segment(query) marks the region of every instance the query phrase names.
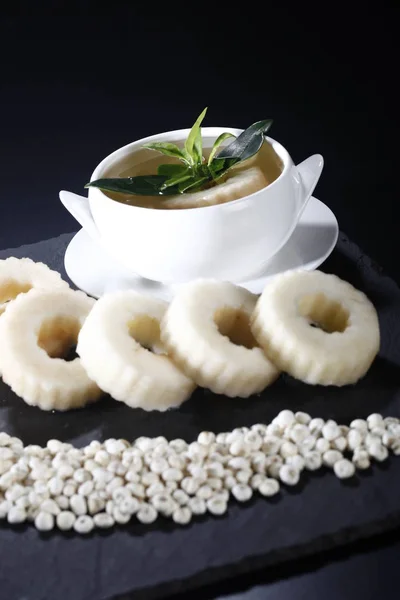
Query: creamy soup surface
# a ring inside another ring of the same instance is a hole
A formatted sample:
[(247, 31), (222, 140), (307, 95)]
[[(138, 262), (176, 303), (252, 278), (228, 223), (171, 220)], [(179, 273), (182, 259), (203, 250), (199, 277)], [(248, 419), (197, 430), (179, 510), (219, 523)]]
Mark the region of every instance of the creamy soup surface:
[[(180, 194), (176, 196), (143, 196), (104, 191), (107, 196), (117, 201), (131, 205), (147, 208), (165, 210), (172, 209), (193, 208), (228, 202), (252, 194), (267, 186), (277, 179), (282, 172), (283, 166), (281, 159), (276, 153), (269, 142), (264, 142), (263, 146), (255, 156), (229, 170), (220, 183), (206, 190), (197, 192)], [(116, 162), (105, 172), (104, 177), (109, 178), (123, 178), (144, 175), (157, 174), (157, 169), (160, 164), (177, 164), (177, 159), (168, 157), (151, 150), (143, 148)], [(213, 140), (203, 139), (204, 147), (203, 155), (208, 158)]]

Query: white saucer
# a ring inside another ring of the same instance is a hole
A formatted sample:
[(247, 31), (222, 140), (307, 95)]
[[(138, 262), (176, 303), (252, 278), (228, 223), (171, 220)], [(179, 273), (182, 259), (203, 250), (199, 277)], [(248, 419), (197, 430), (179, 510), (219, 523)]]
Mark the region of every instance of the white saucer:
[[(107, 254), (105, 250), (88, 235), (82, 228), (70, 242), (65, 254), (65, 268), (69, 277), (76, 286), (91, 296), (98, 298), (107, 292), (119, 290), (132, 289), (145, 294), (150, 294), (169, 301), (174, 295), (180, 285), (167, 285), (136, 276), (128, 271)], [(240, 285), (252, 292), (258, 294), (262, 292), (269, 278), (284, 271), (300, 268), (313, 271), (329, 256), (336, 244), (339, 230), (337, 221), (332, 211), (318, 199), (311, 197), (293, 234), (284, 247), (270, 260), (263, 273), (256, 279), (240, 282)]]

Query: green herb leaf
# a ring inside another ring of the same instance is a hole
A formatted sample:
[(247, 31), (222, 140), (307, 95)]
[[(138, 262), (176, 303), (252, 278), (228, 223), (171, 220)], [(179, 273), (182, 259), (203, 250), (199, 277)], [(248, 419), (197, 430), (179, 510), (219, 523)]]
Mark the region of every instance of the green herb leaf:
[(212, 162), (209, 166), (209, 171), (214, 181), (216, 181), (222, 177), (229, 169), (241, 161), (237, 158), (224, 159), (214, 158)]
[[(207, 163), (203, 163), (201, 131), (201, 125), (206, 113), (207, 107), (200, 115), (193, 126), (183, 148), (179, 148), (176, 144), (165, 142), (151, 142), (143, 146), (179, 160), (185, 164), (168, 164), (160, 165), (157, 170), (157, 175), (145, 175), (127, 178), (101, 179), (88, 183), (85, 187), (96, 187), (102, 190), (134, 195), (153, 196), (174, 195), (190, 191), (198, 191), (208, 184), (216, 183), (230, 168), (239, 163), (250, 158), (258, 152), (263, 143), (265, 134), (272, 125), (272, 120), (267, 120), (256, 122), (244, 131), (236, 138), (233, 134), (226, 132), (220, 135), (215, 141)], [(234, 137), (234, 141), (216, 153), (223, 141), (230, 137)]]
[(206, 176), (198, 178), (192, 178), (192, 181), (184, 182), (179, 185), (179, 189), (180, 193), (183, 193), (188, 191), (189, 189), (192, 193), (193, 192), (200, 190), (205, 183), (209, 182), (211, 178)]
[(202, 149), (201, 128), (201, 124), (204, 118), (207, 111), (206, 107), (199, 116), (192, 128), (187, 139), (185, 143), (185, 148), (192, 160), (192, 165), (201, 165), (202, 161)]
[(187, 162), (187, 156), (185, 152), (176, 145), (172, 143), (164, 142), (154, 142), (148, 143), (143, 145), (143, 147), (153, 150), (157, 151), (165, 155), (176, 158), (185, 162)]
[(187, 170), (187, 166), (182, 164), (163, 164), (158, 166), (157, 173), (159, 175), (163, 175), (168, 177), (172, 177)]
[(127, 178), (107, 178), (96, 180), (85, 185), (85, 188), (92, 187), (98, 188), (103, 190), (127, 194), (147, 196), (172, 195), (179, 193), (179, 189), (176, 187), (168, 187), (163, 189), (164, 184), (168, 179), (168, 177), (163, 175), (145, 175)]
[(256, 154), (261, 147), (264, 140), (264, 136), (273, 123), (273, 120), (263, 120), (253, 124), (244, 131), (230, 144), (222, 149), (217, 155), (216, 159), (236, 159), (240, 161), (246, 160)]
[(210, 165), (219, 147), (223, 142), (224, 141), (229, 138), (232, 137), (236, 138), (237, 137), (233, 134), (228, 132), (225, 132), (220, 135), (215, 141), (213, 145), (213, 147), (207, 162), (208, 166)]
[(184, 172), (178, 173), (166, 180), (161, 189), (164, 190), (172, 186), (175, 186), (181, 183), (193, 178), (193, 176), (190, 168), (186, 168)]

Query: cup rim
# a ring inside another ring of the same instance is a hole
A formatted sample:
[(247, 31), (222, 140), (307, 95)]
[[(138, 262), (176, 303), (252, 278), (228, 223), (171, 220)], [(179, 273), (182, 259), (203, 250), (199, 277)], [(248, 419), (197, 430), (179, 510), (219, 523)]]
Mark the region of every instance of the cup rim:
[[(187, 128), (155, 134), (133, 141), (115, 150), (101, 160), (92, 173), (90, 178), (90, 182), (100, 178), (105, 169), (112, 163), (126, 155), (135, 147), (139, 148), (142, 144), (154, 141), (160, 141), (167, 138), (171, 141), (178, 141), (187, 137), (191, 129)], [(283, 164), (283, 168), (279, 176), (271, 183), (259, 190), (241, 198), (228, 202), (230, 206), (246, 202), (249, 199), (276, 185), (287, 174), (291, 162), (291, 158), (288, 152), (282, 144), (273, 138), (265, 135), (265, 140), (269, 142), (280, 158)], [(202, 134), (218, 137), (222, 132), (229, 132), (238, 135), (244, 131), (243, 129), (228, 127), (202, 127)], [(212, 205), (188, 208), (172, 208), (163, 212), (175, 214), (176, 213), (211, 210), (220, 210), (225, 204), (216, 204)], [(117, 203), (106, 195), (100, 188), (89, 188), (90, 195), (96, 194), (100, 194), (103, 199), (111, 202), (120, 206), (128, 206), (125, 204)], [(129, 205), (128, 208), (138, 211), (155, 211), (159, 212), (159, 209), (149, 208), (141, 206)]]

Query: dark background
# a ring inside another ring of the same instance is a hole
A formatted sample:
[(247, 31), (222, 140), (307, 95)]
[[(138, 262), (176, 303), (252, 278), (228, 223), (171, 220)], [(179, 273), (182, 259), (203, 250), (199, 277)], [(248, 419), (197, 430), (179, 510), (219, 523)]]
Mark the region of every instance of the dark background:
[[(288, 149), (296, 163), (317, 151), (325, 157), (325, 168), (315, 195), (333, 209), (343, 230), (383, 266), (384, 270), (400, 282), (397, 156), (396, 78), (398, 70), (395, 39), (396, 10), (383, 1), (370, 10), (366, 4), (341, 7), (336, 3), (321, 3), (317, 9), (283, 6), (281, 11), (271, 4), (244, 2), (235, 7), (225, 4), (225, 14), (213, 4), (149, 4), (133, 8), (117, 2), (104, 8), (97, 2), (59, 2), (45, 8), (43, 2), (34, 8), (15, 1), (15, 14), (3, 17), (0, 24), (1, 82), (0, 138), (1, 142), (0, 198), (0, 248), (18, 246), (79, 228), (57, 200), (61, 188), (84, 194), (83, 187), (97, 163), (114, 149), (141, 137), (166, 130), (189, 127), (205, 105), (210, 108), (204, 125), (245, 127), (259, 119), (274, 118), (271, 134)], [(252, 598), (282, 600), (289, 598), (375, 598), (379, 593), (387, 598), (398, 579), (394, 557), (400, 554), (397, 534), (353, 549), (369, 553), (349, 560), (347, 551), (288, 568), (274, 574), (258, 574), (217, 590), (221, 594), (268, 579), (297, 575), (282, 583), (253, 591)], [(315, 576), (298, 574), (319, 568)], [(213, 598), (216, 590), (206, 592)]]

